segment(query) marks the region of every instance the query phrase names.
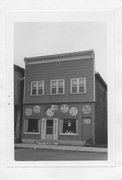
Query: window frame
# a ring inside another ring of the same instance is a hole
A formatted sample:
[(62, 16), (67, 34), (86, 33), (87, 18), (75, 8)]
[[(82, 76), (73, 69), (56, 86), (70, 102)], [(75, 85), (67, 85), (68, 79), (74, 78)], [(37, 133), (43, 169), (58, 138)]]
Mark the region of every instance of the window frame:
[[(63, 133), (63, 132), (60, 132), (61, 130), (59, 130), (59, 135), (63, 135), (63, 136), (78, 136), (79, 135), (79, 119), (78, 118), (63, 118), (59, 120), (64, 122), (64, 120), (75, 120), (75, 123), (76, 123), (76, 133)], [(63, 131), (63, 127), (61, 127)], [(61, 122), (60, 122), (61, 123)], [(61, 125), (61, 124), (60, 125)], [(63, 124), (62, 124), (63, 125)]]
[[(24, 134), (40, 134), (40, 126), (41, 124), (40, 119), (36, 119), (34, 120), (38, 120), (38, 132), (27, 132), (26, 129), (26, 121), (32, 120), (30, 119), (32, 118), (28, 119), (24, 119)], [(34, 119), (33, 117), (32, 119)]]
[[(80, 77), (82, 78), (71, 78), (70, 81), (70, 93), (73, 94), (85, 94), (86, 92), (86, 78), (84, 77)], [(83, 80), (84, 80), (84, 92), (79, 92), (80, 83), (79, 85), (80, 79)], [(73, 80), (76, 80), (77, 82), (77, 92), (72, 92), (72, 86), (73, 88), (72, 84), (73, 86)]]
[[(42, 81), (31, 81), (31, 96), (40, 96), (44, 95), (44, 80), (40, 80)], [(35, 83), (36, 83), (36, 87), (37, 85), (36, 90), (36, 94), (32, 94), (32, 84)], [(43, 83), (42, 90), (43, 93), (41, 94), (38, 93), (39, 87), (39, 83)]]
[[(50, 95), (63, 95), (65, 94), (65, 79), (55, 79), (51, 80), (50, 81)], [(63, 93), (62, 93), (57, 92), (59, 91), (59, 81), (63, 81)], [(54, 94), (52, 92), (52, 86), (53, 88), (52, 83), (54, 80), (56, 82), (56, 93)]]

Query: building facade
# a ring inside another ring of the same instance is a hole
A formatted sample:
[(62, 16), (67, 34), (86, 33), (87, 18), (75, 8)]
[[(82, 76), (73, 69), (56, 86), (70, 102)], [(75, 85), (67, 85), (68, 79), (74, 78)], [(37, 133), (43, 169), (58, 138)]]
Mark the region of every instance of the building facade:
[(24, 91), (23, 114), (23, 125), (22, 142), (52, 143), (71, 145), (83, 145), (88, 142), (92, 142), (94, 144), (101, 143), (105, 143), (107, 136), (107, 106), (105, 106), (106, 101), (107, 88), (106, 84), (98, 73), (96, 75), (94, 68), (94, 51), (92, 50), (79, 52), (60, 54), (55, 55), (43, 56), (39, 57), (25, 58), (25, 78)]
[(23, 101), (23, 97), (24, 81), (24, 69), (16, 65), (14, 65), (14, 130), (15, 142), (21, 142), (21, 138), (22, 122), (22, 117)]

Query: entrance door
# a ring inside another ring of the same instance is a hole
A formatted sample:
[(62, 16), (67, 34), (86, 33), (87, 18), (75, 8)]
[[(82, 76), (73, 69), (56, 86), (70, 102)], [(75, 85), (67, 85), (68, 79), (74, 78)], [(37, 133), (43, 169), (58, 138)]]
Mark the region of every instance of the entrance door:
[(91, 118), (83, 118), (83, 140), (87, 140), (91, 138)]
[(57, 140), (58, 138), (58, 119), (57, 118), (51, 119), (49, 119), (43, 118), (42, 120), (41, 135), (41, 139), (43, 140), (45, 140), (48, 139), (46, 140), (50, 139)]
[(53, 139), (53, 123), (54, 123), (53, 119), (47, 119), (46, 124), (46, 139)]

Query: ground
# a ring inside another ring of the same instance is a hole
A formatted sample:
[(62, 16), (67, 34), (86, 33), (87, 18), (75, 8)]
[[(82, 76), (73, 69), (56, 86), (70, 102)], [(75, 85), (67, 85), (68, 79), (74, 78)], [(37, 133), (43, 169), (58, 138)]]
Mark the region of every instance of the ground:
[(74, 151), (58, 150), (42, 149), (37, 149), (21, 148), (15, 148), (15, 160), (18, 161), (51, 161), (49, 160), (54, 161), (52, 160), (56, 161), (61, 160), (67, 161), (71, 161), (76, 160), (76, 161), (81, 160), (107, 160), (107, 153), (95, 152), (78, 152)]

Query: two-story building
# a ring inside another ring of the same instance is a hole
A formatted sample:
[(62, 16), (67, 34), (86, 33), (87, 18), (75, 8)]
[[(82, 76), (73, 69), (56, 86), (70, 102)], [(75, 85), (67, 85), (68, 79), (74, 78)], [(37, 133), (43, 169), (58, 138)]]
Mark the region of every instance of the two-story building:
[(78, 52), (52, 55), (37, 57), (25, 58), (25, 75), (23, 111), (23, 129), (22, 140), (23, 142), (40, 143), (54, 143), (69, 145), (83, 145), (87, 142), (91, 142), (94, 144), (103, 144), (107, 142), (107, 86), (102, 78), (99, 73), (95, 73), (94, 66), (94, 62), (95, 58), (93, 50)]

